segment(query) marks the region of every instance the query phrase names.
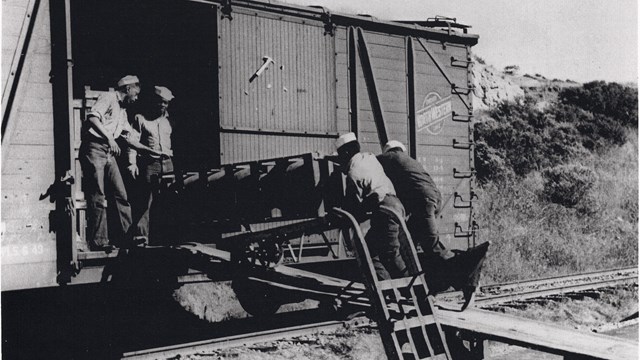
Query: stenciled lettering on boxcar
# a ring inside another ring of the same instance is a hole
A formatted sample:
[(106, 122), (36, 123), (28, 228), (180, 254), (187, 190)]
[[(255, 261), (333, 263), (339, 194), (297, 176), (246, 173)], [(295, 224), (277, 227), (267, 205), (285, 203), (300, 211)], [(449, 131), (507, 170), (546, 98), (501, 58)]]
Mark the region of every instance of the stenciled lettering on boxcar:
[(445, 182), (445, 178), (441, 175), (446, 171), (444, 166), (445, 162), (444, 158), (435, 156), (429, 158), (425, 156), (419, 156), (417, 159), (421, 164), (424, 169), (428, 172), (434, 181), (438, 186), (444, 186)]
[(444, 121), (450, 117), (452, 113), (451, 95), (442, 98), (437, 92), (430, 92), (425, 98), (422, 105), (422, 108), (416, 111), (416, 124), (418, 132), (425, 130), (430, 134), (437, 135), (441, 132), (444, 126)]

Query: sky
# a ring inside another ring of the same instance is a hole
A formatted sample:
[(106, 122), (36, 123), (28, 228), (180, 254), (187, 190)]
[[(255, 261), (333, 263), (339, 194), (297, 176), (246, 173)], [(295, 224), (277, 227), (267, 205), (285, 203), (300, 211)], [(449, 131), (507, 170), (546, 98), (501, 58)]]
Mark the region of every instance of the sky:
[(439, 15), (457, 18), (458, 22), (472, 26), (469, 32), (479, 35), (479, 44), (473, 47), (473, 52), (498, 69), (511, 65), (519, 65), (521, 74), (540, 74), (548, 78), (568, 79), (581, 82), (600, 80), (611, 82), (638, 82), (638, 0), (405, 0), (396, 2), (385, 0), (281, 0), (291, 4), (306, 5), (321, 5), (335, 12), (354, 14), (368, 14), (383, 20), (422, 20)]

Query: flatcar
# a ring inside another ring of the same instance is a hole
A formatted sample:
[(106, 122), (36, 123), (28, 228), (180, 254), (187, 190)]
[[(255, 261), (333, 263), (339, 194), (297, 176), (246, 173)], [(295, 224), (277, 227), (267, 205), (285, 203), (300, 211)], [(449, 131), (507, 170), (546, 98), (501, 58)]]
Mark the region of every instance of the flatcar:
[[(78, 161), (81, 122), (98, 93), (109, 90), (122, 75), (135, 74), (140, 78), (144, 95), (154, 85), (168, 86), (176, 96), (169, 111), (176, 122), (174, 149), (179, 170), (158, 181), (162, 200), (153, 219), (167, 239), (164, 246), (193, 242), (224, 246), (239, 234), (257, 232), (319, 216), (340, 200), (324, 191), (334, 168), (315, 154), (332, 154), (338, 134), (355, 131), (365, 151), (379, 153), (388, 139), (405, 142), (411, 156), (419, 160), (435, 180), (443, 195), (443, 208), (439, 216), (440, 238), (452, 248), (465, 249), (474, 243), (479, 226), (474, 218), (475, 185), (473, 157), (471, 48), (479, 39), (454, 19), (439, 17), (418, 21), (386, 21), (369, 16), (334, 13), (325, 8), (243, 0), (9, 0), (3, 2), (2, 135), (2, 291), (30, 289), (104, 281), (104, 267), (114, 258), (113, 254), (81, 251), (86, 229), (82, 175)], [(289, 261), (304, 261), (309, 253), (331, 259), (348, 257), (338, 231), (322, 235), (304, 236), (287, 244), (281, 251)]]

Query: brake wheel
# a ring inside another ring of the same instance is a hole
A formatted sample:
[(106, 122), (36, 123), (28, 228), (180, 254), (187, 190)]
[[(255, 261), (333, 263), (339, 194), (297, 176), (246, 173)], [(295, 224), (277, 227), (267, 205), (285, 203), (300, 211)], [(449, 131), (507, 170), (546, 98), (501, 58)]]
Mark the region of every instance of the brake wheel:
[(272, 268), (282, 263), (284, 255), (283, 249), (281, 243), (270, 240), (262, 239), (248, 244), (246, 244), (233, 252), (233, 260), (235, 263), (244, 267), (255, 268)]

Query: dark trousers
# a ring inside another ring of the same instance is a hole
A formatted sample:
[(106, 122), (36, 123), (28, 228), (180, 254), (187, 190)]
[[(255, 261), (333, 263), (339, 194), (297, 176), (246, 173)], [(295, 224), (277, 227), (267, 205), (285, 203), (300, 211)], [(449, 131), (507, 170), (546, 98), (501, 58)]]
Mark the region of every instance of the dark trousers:
[(439, 210), (439, 201), (435, 201), (427, 198), (425, 201), (406, 207), (410, 215), (407, 225), (411, 234), (413, 241), (419, 243), (425, 253), (425, 257), (430, 258), (440, 258), (444, 260), (450, 259), (454, 256), (453, 252), (446, 247), (439, 239), (436, 223), (436, 216)]
[(420, 257), (421, 266), (431, 293), (439, 293), (451, 287), (459, 291), (466, 286), (476, 287), (478, 283), (482, 266), (486, 255), (488, 244), (484, 244), (466, 251), (450, 250), (439, 240), (435, 219), (439, 211), (440, 202), (426, 198), (426, 201), (416, 204), (412, 204), (407, 208), (411, 211), (407, 225), (414, 241), (419, 242), (424, 252)]
[[(110, 244), (109, 237), (115, 242), (122, 241), (131, 224), (131, 210), (124, 184), (115, 158), (109, 151), (108, 143), (92, 139), (90, 140), (83, 140), (79, 154), (83, 175), (83, 184), (85, 196), (87, 203), (87, 241), (91, 249)], [(107, 197), (109, 201), (110, 217), (115, 218), (108, 222), (113, 226), (108, 226), (107, 217)], [(111, 234), (108, 233), (111, 228)]]
[(149, 240), (150, 226), (150, 221), (154, 194), (158, 189), (159, 179), (164, 173), (173, 172), (173, 165), (170, 159), (163, 160), (150, 158), (151, 159), (143, 158), (140, 164), (140, 174), (143, 182), (139, 188), (139, 196), (137, 199), (139, 210), (140, 215), (136, 225), (134, 236)]
[[(401, 226), (397, 217), (379, 209), (373, 211), (370, 222), (371, 226), (365, 237), (377, 275), (380, 280), (403, 277), (407, 275), (407, 269), (400, 252), (400, 245), (399, 236), (401, 232)], [(387, 207), (395, 210), (403, 216), (405, 212), (404, 208), (398, 198), (392, 195), (387, 195), (379, 205)]]

